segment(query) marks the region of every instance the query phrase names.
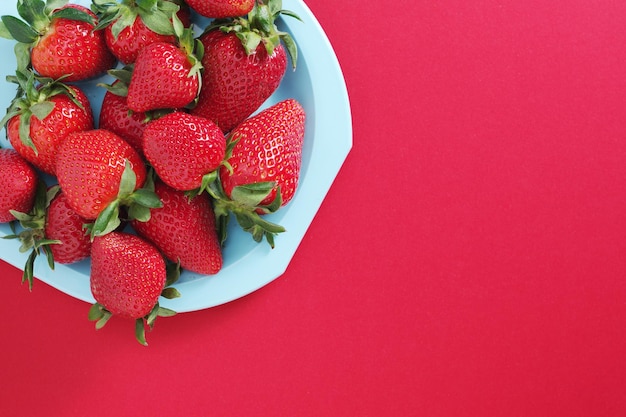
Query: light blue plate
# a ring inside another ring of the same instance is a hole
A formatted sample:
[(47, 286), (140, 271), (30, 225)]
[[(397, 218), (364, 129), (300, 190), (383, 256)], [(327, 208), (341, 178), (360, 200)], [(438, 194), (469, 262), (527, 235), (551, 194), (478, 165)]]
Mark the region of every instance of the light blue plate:
[[(308, 112), (301, 178), (297, 192), (290, 204), (267, 218), (284, 226), (287, 231), (276, 237), (276, 247), (272, 250), (267, 243), (257, 244), (233, 222), (224, 252), (224, 265), (222, 270), (214, 276), (204, 276), (184, 271), (176, 287), (183, 296), (175, 300), (160, 300), (162, 306), (181, 312), (200, 310), (235, 300), (260, 288), (283, 274), (352, 146), (352, 125), (349, 101), (345, 84), (339, 64), (328, 39), (314, 16), (302, 0), (284, 0), (283, 7), (300, 15), (303, 23), (287, 16), (278, 21), (280, 29), (290, 32), (300, 48), (296, 72), (289, 69), (278, 91), (264, 104), (263, 108), (287, 98), (296, 98)], [(35, 263), (35, 277), (69, 295), (89, 303), (94, 302), (89, 285), (90, 264), (88, 260), (70, 266), (57, 264), (53, 272), (41, 256)], [(3, 81), (5, 76), (13, 73), (15, 66), (12, 41), (0, 39), (3, 58), (0, 63), (0, 108), (5, 110), (15, 93), (14, 85)], [(23, 268), (28, 254), (19, 254), (17, 241), (0, 239), (0, 258), (19, 268)], [(104, 90), (94, 87), (97, 82), (110, 80), (105, 78), (81, 84), (91, 101), (97, 121)], [(3, 0), (0, 4), (0, 15), (17, 15), (15, 8), (16, 1)], [(0, 147), (10, 147), (3, 128), (0, 134)], [(0, 227), (0, 237), (11, 233), (8, 225), (3, 223)], [(194, 15), (194, 20), (200, 30), (208, 21)], [(88, 6), (90, 0), (76, 0), (72, 2)]]

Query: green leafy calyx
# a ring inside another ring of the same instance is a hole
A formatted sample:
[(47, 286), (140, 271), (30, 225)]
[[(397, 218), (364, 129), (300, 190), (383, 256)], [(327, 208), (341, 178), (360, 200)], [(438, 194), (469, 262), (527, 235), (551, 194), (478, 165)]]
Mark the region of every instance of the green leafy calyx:
[(267, 51), (268, 55), (272, 55), (274, 50), (282, 41), (291, 59), (293, 69), (296, 68), (298, 55), (297, 46), (293, 38), (289, 33), (279, 30), (275, 23), (279, 16), (284, 15), (289, 16), (301, 21), (300, 17), (295, 13), (288, 10), (282, 9), (282, 0), (270, 0), (262, 1), (258, 0), (247, 16), (227, 19), (217, 19), (205, 29), (205, 33), (211, 30), (217, 29), (227, 33), (235, 33), (241, 42), (244, 49), (248, 55), (255, 53), (259, 45), (263, 45)]
[[(158, 317), (171, 317), (177, 314), (174, 310), (162, 307), (157, 303), (146, 316), (135, 319), (135, 338), (142, 345), (147, 346), (146, 335), (146, 324), (149, 330), (153, 329), (155, 322)], [(172, 299), (180, 297), (180, 292), (171, 286), (177, 281), (180, 274), (180, 264), (168, 264), (167, 269), (167, 273), (166, 284), (161, 294), (161, 296), (167, 299)], [(96, 302), (90, 308), (88, 315), (88, 319), (95, 322), (96, 330), (102, 329), (113, 315), (103, 304)]]
[(96, 21), (92, 15), (83, 10), (73, 7), (66, 7), (68, 0), (48, 0), (45, 2), (42, 0), (20, 0), (17, 5), (17, 10), (19, 17), (8, 15), (0, 16), (0, 36), (31, 46), (37, 43), (40, 37), (47, 33), (54, 19), (64, 19), (75, 20), (85, 22), (93, 26), (96, 26)]
[(19, 251), (22, 253), (30, 252), (23, 270), (22, 282), (28, 282), (29, 290), (32, 290), (34, 273), (34, 263), (39, 255), (44, 254), (50, 269), (54, 270), (54, 260), (50, 245), (62, 243), (60, 241), (49, 239), (45, 236), (45, 227), (48, 207), (52, 201), (60, 191), (59, 187), (55, 186), (48, 188), (44, 181), (40, 180), (37, 185), (34, 204), (32, 210), (28, 213), (23, 213), (15, 211), (11, 211), (19, 223), (21, 230), (17, 232), (14, 224), (11, 225), (13, 233), (4, 237), (7, 239), (18, 239), (21, 244)]
[(0, 126), (5, 126), (12, 117), (20, 117), (19, 135), (21, 142), (33, 149), (37, 155), (37, 150), (30, 136), (30, 129), (32, 117), (42, 120), (46, 118), (55, 108), (54, 102), (50, 101), (51, 98), (62, 94), (68, 97), (80, 108), (84, 108), (82, 104), (78, 99), (76, 91), (66, 84), (60, 79), (54, 80), (50, 78), (37, 76), (31, 69), (17, 69), (15, 75), (6, 77), (8, 81), (17, 84), (17, 91), (15, 96), (6, 112), (5, 116), (0, 121)]
[[(274, 213), (281, 207), (283, 202), (280, 187), (277, 187), (275, 182), (270, 181), (253, 183), (239, 186), (233, 189), (230, 196), (226, 195), (219, 177), (208, 184), (206, 190), (213, 199), (217, 230), (220, 242), (223, 246), (227, 238), (227, 229), (231, 216), (234, 216), (240, 227), (251, 235), (256, 242), (260, 242), (265, 239), (271, 247), (275, 247), (274, 239), (276, 235), (286, 231), (283, 226), (273, 223), (264, 218), (264, 214)], [(230, 166), (227, 161), (232, 153), (232, 149), (237, 140), (229, 140), (224, 164), (230, 172)], [(276, 195), (269, 205), (261, 204), (275, 189)]]
[(137, 189), (137, 178), (130, 161), (126, 160), (124, 170), (120, 182), (117, 198), (108, 204), (100, 213), (93, 224), (87, 225), (92, 240), (97, 236), (102, 236), (115, 230), (121, 225), (120, 208), (125, 207), (128, 214), (128, 220), (134, 220), (145, 222), (149, 220), (151, 216), (151, 209), (160, 208), (164, 205), (154, 191), (153, 184), (149, 181), (141, 188)]
[(111, 25), (111, 32), (116, 40), (120, 33), (126, 28), (132, 26), (139, 17), (149, 29), (158, 34), (165, 35), (174, 35), (174, 30), (172, 22), (172, 17), (179, 11), (180, 6), (173, 1), (163, 0), (123, 0), (119, 2), (112, 0), (92, 0), (92, 11), (98, 15), (99, 21), (96, 31)]

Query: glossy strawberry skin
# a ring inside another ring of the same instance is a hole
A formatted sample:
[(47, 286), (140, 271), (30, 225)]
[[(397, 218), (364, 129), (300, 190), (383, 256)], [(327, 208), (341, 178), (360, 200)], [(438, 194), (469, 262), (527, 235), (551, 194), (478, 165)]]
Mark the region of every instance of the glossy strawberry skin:
[(155, 184), (155, 191), (163, 203), (163, 208), (153, 210), (150, 220), (146, 222), (132, 222), (133, 228), (142, 236), (158, 247), (167, 258), (174, 262), (180, 262), (181, 267), (189, 271), (201, 274), (216, 274), (222, 267), (222, 254), (216, 231), (214, 213), (207, 193), (200, 194), (190, 200), (184, 192), (176, 190), (157, 180)]
[(200, 37), (206, 51), (201, 61), (204, 67), (202, 86), (197, 105), (191, 110), (192, 114), (200, 115), (213, 121), (221, 128), (224, 133), (228, 132), (256, 111), (279, 86), (286, 71), (287, 63), (287, 54), (282, 44), (275, 47), (272, 54), (268, 55), (264, 46), (260, 44), (254, 53), (248, 56), (239, 39), (234, 33), (224, 33), (219, 30), (212, 30)]
[(220, 178), (224, 191), (228, 197), (232, 196), (233, 187), (260, 182), (273, 181), (277, 184), (272, 191), (260, 204), (265, 205), (269, 204), (275, 199), (277, 186), (281, 188), (282, 205), (286, 204), (292, 199), (298, 184), (301, 165), (305, 125), (305, 112), (301, 105), (294, 99), (287, 99), (272, 106), (245, 121), (230, 133), (229, 137), (238, 140), (228, 161), (232, 167), (232, 174), (224, 165), (220, 170)]
[(49, 245), (55, 261), (62, 264), (69, 264), (77, 262), (86, 258), (90, 255), (91, 243), (88, 232), (87, 234), (82, 226), (87, 223), (87, 220), (78, 215), (69, 205), (66, 197), (62, 191), (51, 201), (47, 211), (45, 229), (45, 235), (47, 239), (58, 240), (62, 243)]
[(194, 100), (198, 92), (199, 86), (199, 80), (198, 75), (189, 76), (192, 66), (185, 53), (172, 44), (157, 42), (147, 46), (140, 51), (133, 72), (130, 84), (128, 88), (127, 104), (130, 109), (136, 112), (145, 112), (151, 110), (170, 108), (181, 108), (186, 106)]
[(143, 239), (133, 234), (118, 232), (112, 232), (106, 235), (95, 238), (92, 245), (91, 254), (91, 266), (90, 285), (91, 291), (96, 301), (102, 305), (113, 315), (126, 318), (137, 319), (146, 316), (156, 304), (166, 282), (166, 269), (165, 262), (161, 254), (154, 246)]
[[(130, 64), (135, 62), (140, 51), (146, 46), (150, 44), (160, 42), (174, 44), (178, 41), (174, 35), (162, 35), (152, 31), (145, 25), (140, 17), (137, 17), (132, 25), (125, 28), (120, 32), (116, 39), (112, 30), (112, 25), (107, 26), (104, 30), (106, 43), (110, 51), (116, 56), (118, 60), (125, 64)], [(191, 17), (189, 7), (181, 7), (177, 15), (185, 27), (191, 25)]]
[(89, 131), (70, 133), (59, 147), (57, 155), (57, 178), (62, 190), (67, 196), (69, 205), (81, 216), (89, 220), (95, 219), (102, 210), (117, 197), (121, 179), (125, 166), (125, 160), (129, 161), (137, 178), (136, 190), (144, 184), (146, 177), (146, 168), (140, 155), (127, 142), (117, 135), (104, 129), (97, 129)]
[(3, 191), (0, 194), (0, 223), (6, 223), (16, 219), (8, 210), (12, 210), (24, 213), (28, 213), (32, 209), (37, 185), (37, 174), (33, 167), (13, 149), (6, 148), (0, 150), (0, 187)]
[(56, 154), (57, 148), (61, 142), (69, 133), (93, 129), (94, 125), (92, 110), (87, 96), (78, 87), (72, 86), (70, 88), (74, 91), (76, 98), (81, 104), (82, 108), (77, 105), (65, 94), (60, 94), (47, 99), (55, 105), (54, 110), (45, 118), (41, 121), (36, 116), (31, 116), (30, 137), (37, 150), (37, 153), (20, 139), (19, 130), (21, 124), (19, 115), (10, 119), (7, 125), (7, 136), (12, 146), (26, 159), (42, 171), (52, 175), (56, 175)]
[[(115, 64), (115, 58), (106, 45), (103, 31), (93, 31), (93, 26), (87, 23), (63, 18), (54, 18), (48, 30), (33, 47), (31, 53), (32, 66), (40, 75), (56, 79), (69, 74), (65, 81), (78, 81), (88, 79), (103, 74)], [(64, 7), (72, 7), (86, 12), (96, 17), (89, 9), (79, 5), (68, 5)]]
[(165, 183), (178, 190), (191, 190), (201, 187), (203, 176), (217, 169), (224, 159), (226, 148), (226, 141), (224, 135), (218, 127), (210, 120), (178, 111), (171, 113), (149, 123), (144, 131), (143, 140), (144, 154), (159, 176)]
[(206, 17), (219, 18), (242, 16), (250, 12), (254, 5), (255, 0), (186, 0), (187, 4), (193, 8), (197, 13)]
[(104, 96), (101, 107), (99, 119), (99, 128), (108, 130), (116, 134), (124, 139), (141, 155), (143, 155), (142, 140), (143, 132), (147, 124), (145, 121), (147, 115), (142, 112), (131, 112), (128, 107), (126, 97), (117, 95), (107, 90)]

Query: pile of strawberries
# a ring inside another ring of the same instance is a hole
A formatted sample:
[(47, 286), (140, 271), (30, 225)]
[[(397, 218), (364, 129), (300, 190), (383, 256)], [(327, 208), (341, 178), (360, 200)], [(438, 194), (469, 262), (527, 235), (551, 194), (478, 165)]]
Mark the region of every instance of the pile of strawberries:
[[(296, 67), (297, 51), (294, 40), (273, 23), (279, 15), (297, 16), (283, 8), (281, 0), (92, 0), (91, 9), (62, 0), (21, 0), (17, 2), (18, 16), (1, 16), (0, 35), (15, 40), (17, 69), (7, 80), (16, 84), (16, 95), (2, 121), (12, 148), (0, 149), (0, 222), (9, 222), (23, 252), (30, 252), (23, 278), (32, 287), (34, 261), (42, 253), (50, 265), (76, 262), (91, 256), (90, 288), (96, 301), (88, 315), (100, 329), (112, 315), (136, 320), (136, 339), (144, 345), (146, 325), (151, 329), (157, 317), (176, 314), (158, 305), (159, 297), (174, 298), (181, 295), (172, 285), (183, 269), (206, 275), (220, 272), (228, 222), (232, 218), (258, 242), (265, 241), (274, 247), (274, 237), (285, 229), (265, 219), (263, 215), (275, 212), (291, 200), (298, 186), (306, 114), (296, 99), (287, 99), (261, 111), (261, 106), (279, 86), (289, 63)], [(99, 120), (95, 120), (82, 86), (107, 73), (114, 81), (106, 85)], [(210, 22), (199, 36), (191, 21), (192, 9)]]

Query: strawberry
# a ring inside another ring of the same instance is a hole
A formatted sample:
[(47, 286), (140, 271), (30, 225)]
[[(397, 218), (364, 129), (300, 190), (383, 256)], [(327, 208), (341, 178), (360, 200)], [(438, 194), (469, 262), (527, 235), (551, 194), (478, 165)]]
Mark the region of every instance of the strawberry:
[(204, 46), (202, 86), (197, 105), (191, 110), (192, 114), (199, 115), (214, 121), (224, 132), (228, 132), (256, 111), (279, 86), (284, 76), (287, 66), (287, 51), (291, 57), (292, 66), (295, 70), (297, 55), (297, 49), (295, 43), (289, 34), (277, 30), (274, 21), (281, 13), (296, 17), (292, 12), (281, 10), (281, 2), (272, 0), (266, 5), (258, 3), (246, 18), (242, 17), (228, 20), (219, 20), (207, 27), (200, 40)]
[(219, 171), (219, 181), (213, 183), (209, 190), (215, 198), (215, 209), (222, 241), (225, 237), (225, 226), (228, 221), (229, 213), (233, 213), (243, 229), (251, 233), (256, 241), (260, 241), (264, 237), (273, 248), (274, 244), (273, 236), (285, 230), (281, 227), (262, 219), (259, 215), (275, 212), (290, 201), (293, 197), (299, 181), (305, 126), (305, 111), (295, 99), (287, 99), (268, 108), (243, 122), (228, 135), (227, 159)]
[(167, 258), (174, 262), (178, 262), (183, 269), (202, 274), (216, 274), (222, 268), (222, 257), (220, 245), (216, 231), (214, 214), (208, 194), (202, 193), (190, 199), (184, 192), (172, 188), (160, 181), (155, 182), (155, 191), (163, 203), (163, 207), (153, 211), (150, 220), (146, 222), (139, 222), (135, 221), (131, 223), (138, 234), (153, 242)]
[(64, 77), (64, 81), (76, 81), (88, 79), (102, 74), (114, 65), (116, 59), (107, 48), (103, 32), (93, 31), (97, 23), (97, 16), (85, 7), (73, 4), (58, 7), (67, 1), (49, 1), (45, 3), (41, 0), (24, 0), (18, 2), (17, 11), (24, 20), (11, 16), (2, 16), (2, 26), (7, 30), (0, 30), (0, 33), (7, 33), (18, 42), (17, 54), (20, 69), (25, 69), (30, 64), (34, 70), (42, 76), (58, 79)]
[(54, 261), (63, 264), (69, 264), (77, 262), (86, 258), (90, 255), (91, 245), (91, 241), (84, 228), (85, 224), (89, 222), (79, 215), (69, 206), (67, 197), (63, 192), (59, 192), (52, 200), (49, 204), (47, 211), (44, 233), (47, 239), (55, 240), (61, 242), (50, 246)]
[(193, 8), (197, 13), (206, 17), (219, 18), (236, 17), (245, 15), (251, 11), (255, 3), (255, 0), (186, 0), (187, 4)]
[(6, 236), (10, 238), (18, 238), (21, 243), (20, 252), (31, 251), (24, 268), (22, 282), (27, 281), (32, 290), (34, 262), (37, 256), (43, 252), (46, 256), (50, 268), (54, 269), (55, 262), (66, 264), (77, 262), (88, 257), (90, 253), (91, 242), (83, 227), (86, 221), (67, 205), (67, 200), (57, 185), (48, 189), (43, 181), (39, 181), (33, 207), (29, 213), (21, 212), (13, 212), (23, 229), (19, 234)]
[(124, 139), (143, 157), (143, 145), (142, 136), (149, 117), (146, 112), (133, 112), (128, 107), (127, 101), (128, 85), (130, 82), (132, 74), (132, 66), (125, 66), (124, 68), (108, 70), (108, 74), (114, 78), (114, 82), (110, 84), (101, 83), (97, 86), (105, 87), (106, 91), (101, 104), (101, 108), (99, 118), (99, 128), (111, 131)]
[(164, 42), (158, 42), (147, 45), (140, 51), (135, 64), (128, 89), (127, 100), (128, 106), (132, 111), (141, 112), (158, 109), (171, 108), (181, 108), (193, 104), (199, 92), (200, 87), (201, 57), (201, 50), (191, 28), (184, 28), (179, 19), (174, 15), (173, 22), (178, 41), (177, 45)]
[(161, 295), (171, 298), (180, 295), (175, 291), (170, 291), (165, 287), (169, 285), (166, 263), (157, 248), (140, 237), (133, 234), (121, 232), (112, 232), (107, 235), (96, 237), (92, 243), (91, 259), (90, 288), (96, 302), (89, 311), (89, 320), (97, 320), (96, 329), (102, 328), (111, 316), (115, 316), (136, 320), (136, 336), (139, 343), (146, 344), (144, 322), (152, 326), (157, 316), (170, 316), (176, 313), (159, 306), (158, 300)]
[(29, 212), (33, 205), (38, 181), (36, 172), (30, 164), (14, 150), (8, 149), (0, 149), (0, 187), (3, 191), (0, 194), (0, 224), (17, 220), (11, 211), (24, 212)]
[(217, 175), (216, 171), (224, 159), (226, 148), (226, 141), (223, 133), (212, 121), (203, 118), (178, 111), (166, 115), (149, 123), (143, 133), (143, 147), (145, 156), (163, 182), (176, 189), (185, 191), (197, 189), (211, 182)]
[(59, 144), (69, 133), (91, 129), (94, 125), (92, 111), (87, 97), (82, 90), (75, 86), (69, 86), (57, 81), (38, 77), (31, 71), (18, 71), (12, 80), (18, 84), (20, 93), (12, 102), (1, 124), (7, 123), (7, 136), (13, 147), (26, 159), (39, 169), (48, 174), (55, 175), (56, 167), (56, 150)]
[(113, 69), (107, 72), (116, 80), (111, 84), (100, 83), (99, 86), (103, 87), (107, 90), (102, 101), (99, 122), (99, 128), (108, 130), (122, 137), (143, 157), (143, 132), (146, 127), (148, 122), (170, 112), (176, 109), (165, 109), (143, 112), (134, 112), (128, 108), (127, 98), (128, 88), (132, 75), (132, 66), (127, 66), (119, 69)]
[(125, 141), (115, 134), (102, 128), (88, 131), (72, 133), (60, 144), (57, 155), (57, 176), (59, 184), (67, 197), (69, 206), (87, 220), (96, 220), (91, 230), (92, 238), (112, 231), (120, 225), (120, 206), (129, 207), (129, 217), (144, 220), (149, 218), (150, 208), (159, 207), (161, 203), (155, 195), (141, 188), (146, 178), (146, 168), (139, 154)]
[(93, 242), (91, 254), (92, 258), (90, 285), (92, 293), (97, 302), (104, 306), (113, 315), (134, 319), (143, 317), (149, 313), (157, 302), (166, 282), (166, 264), (161, 254), (155, 247), (139, 237), (131, 234), (119, 232), (113, 232), (104, 236), (96, 237)]
[[(126, 97), (115, 93), (110, 90), (105, 93), (101, 106), (99, 121), (99, 128), (110, 131), (125, 139), (139, 154), (143, 156), (142, 139), (143, 132), (146, 126), (147, 115), (142, 112), (132, 112), (128, 107)], [(121, 82), (117, 81), (113, 83), (112, 88), (118, 87)]]
[(95, 30), (104, 28), (106, 44), (111, 52), (124, 64), (130, 64), (136, 61), (139, 51), (149, 44), (157, 42), (165, 42), (174, 44), (178, 41), (175, 36), (172, 21), (172, 16), (175, 12), (185, 27), (189, 27), (191, 23), (191, 16), (189, 7), (180, 0), (167, 0), (147, 1), (124, 0), (120, 2), (109, 0), (94, 0), (92, 6), (97, 13), (100, 22)]

